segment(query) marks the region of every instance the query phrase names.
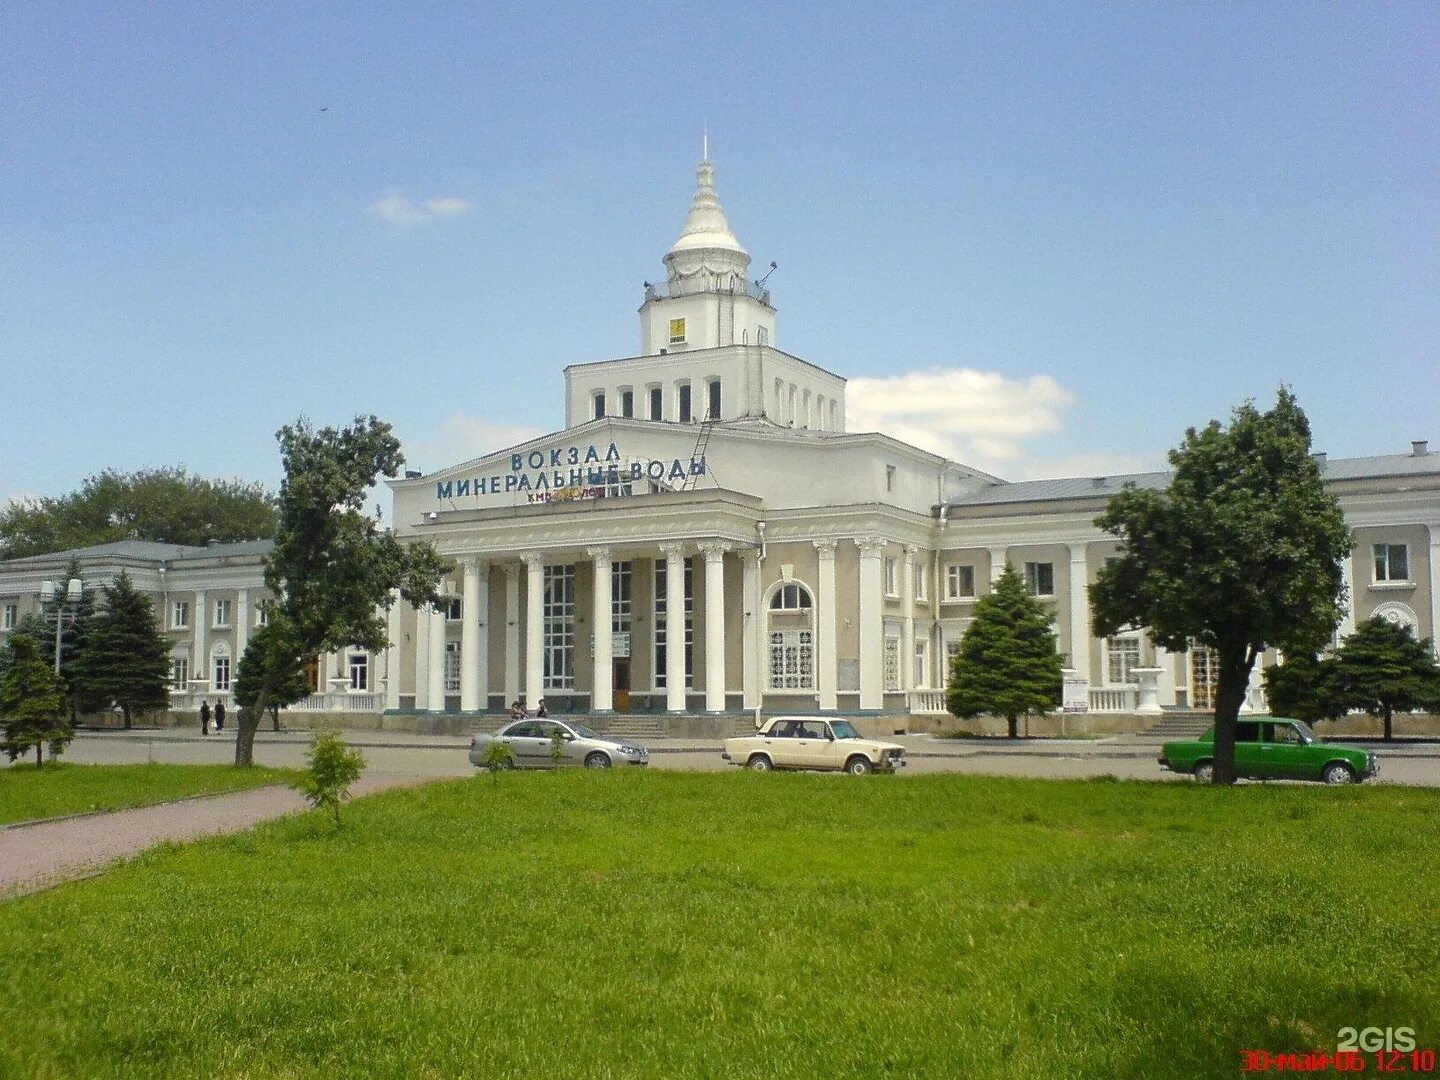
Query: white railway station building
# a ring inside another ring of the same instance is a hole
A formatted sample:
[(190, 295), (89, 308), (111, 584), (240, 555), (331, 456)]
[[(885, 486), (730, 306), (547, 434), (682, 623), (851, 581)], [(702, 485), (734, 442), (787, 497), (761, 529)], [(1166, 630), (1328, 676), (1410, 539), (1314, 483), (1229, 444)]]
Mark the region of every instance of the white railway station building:
[[(433, 472), (392, 481), (396, 533), (429, 541), (457, 563), (448, 603), (437, 610), (391, 609), (388, 652), (374, 656), (356, 649), (316, 658), (308, 709), (379, 714), (478, 714), (545, 697), (554, 713), (731, 714), (756, 710), (916, 717), (943, 713), (946, 665), (982, 597), (1008, 561), (1053, 609), (1071, 708), (1132, 715), (1210, 706), (1217, 672), (1206, 649), (1168, 654), (1140, 633), (1092, 638), (1086, 587), (1117, 546), (1092, 521), (1124, 483), (1163, 487), (1166, 473), (1008, 482), (878, 433), (847, 430), (845, 378), (777, 348), (776, 309), (721, 209), (707, 158), (680, 237), (664, 256), (665, 279), (644, 289), (638, 356), (565, 367), (565, 425), (554, 433)], [(0, 633), (38, 606), (41, 581), (57, 579), (73, 554), (90, 582), (102, 585), (123, 570), (154, 596), (173, 647), (175, 709), (228, 695), (236, 661), (264, 615), (263, 542), (196, 548), (130, 542), (0, 564)], [(1440, 456), (1418, 441), (1392, 455), (1324, 462), (1323, 472), (1355, 535), (1346, 626), (1378, 612), (1434, 638), (1440, 612)]]

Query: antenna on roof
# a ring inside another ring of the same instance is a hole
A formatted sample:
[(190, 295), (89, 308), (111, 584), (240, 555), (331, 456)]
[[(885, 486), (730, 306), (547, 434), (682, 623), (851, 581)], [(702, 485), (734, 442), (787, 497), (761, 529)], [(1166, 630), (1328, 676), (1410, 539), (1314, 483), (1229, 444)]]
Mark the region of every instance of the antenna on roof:
[(756, 285), (763, 285), (768, 278), (778, 267), (777, 262), (773, 261), (770, 264), (766, 274), (761, 278), (756, 281)]

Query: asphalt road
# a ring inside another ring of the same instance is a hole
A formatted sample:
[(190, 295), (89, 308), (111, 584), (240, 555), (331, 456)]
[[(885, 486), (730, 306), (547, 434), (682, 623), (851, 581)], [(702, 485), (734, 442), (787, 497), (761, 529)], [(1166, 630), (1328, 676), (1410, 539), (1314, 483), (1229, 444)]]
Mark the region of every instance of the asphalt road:
[[(901, 736), (895, 740), (908, 746), (908, 763), (901, 776), (943, 772), (1047, 778), (1082, 778), (1109, 775), (1128, 779), (1181, 780), (1157, 765), (1158, 741), (1136, 737), (1083, 741), (1035, 740), (944, 740), (921, 736)], [(199, 733), (168, 729), (159, 731), (81, 733), (72, 743), (64, 758), (78, 763), (109, 764), (155, 762), (180, 763), (227, 763), (233, 760), (234, 732), (202, 737)], [(346, 740), (364, 752), (369, 776), (423, 777), (464, 776), (474, 771), (466, 756), (468, 739), (367, 731), (343, 732)], [(1440, 787), (1440, 743), (1408, 743), (1389, 748), (1366, 743), (1380, 755), (1380, 782)], [(719, 758), (720, 743), (662, 742), (651, 743), (651, 768), (716, 772), (734, 767)], [(261, 732), (256, 739), (255, 759), (258, 764), (303, 767), (309, 739), (302, 733)]]

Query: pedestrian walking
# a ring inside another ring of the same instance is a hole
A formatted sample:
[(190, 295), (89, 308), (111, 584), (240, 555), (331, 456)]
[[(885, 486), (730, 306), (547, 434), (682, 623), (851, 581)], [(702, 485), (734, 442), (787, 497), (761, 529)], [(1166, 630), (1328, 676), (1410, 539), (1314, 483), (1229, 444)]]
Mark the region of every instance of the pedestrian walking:
[(208, 735), (211, 716), (211, 710), (207, 699), (202, 699), (199, 709), (199, 713), (202, 729), (202, 735)]
[(215, 728), (217, 733), (223, 729), (226, 712), (223, 701), (217, 701), (214, 712)]

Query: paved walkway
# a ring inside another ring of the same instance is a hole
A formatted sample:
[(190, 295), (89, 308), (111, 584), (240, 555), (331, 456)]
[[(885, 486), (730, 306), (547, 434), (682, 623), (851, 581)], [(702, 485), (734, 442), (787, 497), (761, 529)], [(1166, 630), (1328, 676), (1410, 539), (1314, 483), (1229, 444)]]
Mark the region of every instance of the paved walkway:
[[(67, 880), (88, 876), (119, 860), (132, 857), (157, 844), (241, 831), (268, 820), (304, 810), (308, 804), (296, 790), (278, 785), (239, 792), (193, 798), (153, 806), (73, 817), (0, 829), (0, 900), (49, 887)], [(383, 776), (362, 778), (352, 790), (357, 797), (398, 786), (422, 782), (419, 778)]]

